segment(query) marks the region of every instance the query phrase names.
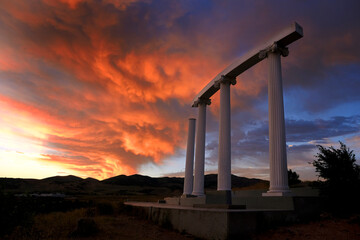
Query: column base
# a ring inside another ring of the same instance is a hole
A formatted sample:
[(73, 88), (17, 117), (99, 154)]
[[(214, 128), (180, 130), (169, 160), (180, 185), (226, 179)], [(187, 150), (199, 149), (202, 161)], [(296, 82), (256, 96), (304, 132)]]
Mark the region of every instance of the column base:
[(218, 190), (218, 193), (225, 195), (225, 203), (229, 205), (233, 204), (232, 203), (232, 191), (230, 190)]
[(232, 191), (228, 190), (220, 190), (216, 191), (208, 191), (206, 195), (206, 204), (216, 204), (216, 205), (220, 204), (227, 205), (231, 205), (232, 203)]
[(206, 196), (204, 195), (206, 194), (198, 192), (194, 192), (190, 195), (192, 195), (196, 197)]
[(262, 193), (262, 196), (265, 197), (288, 197), (293, 196), (293, 194), (290, 190), (287, 190), (283, 191), (269, 191), (265, 193)]
[(193, 198), (198, 197), (192, 194), (184, 194), (180, 197), (183, 198)]

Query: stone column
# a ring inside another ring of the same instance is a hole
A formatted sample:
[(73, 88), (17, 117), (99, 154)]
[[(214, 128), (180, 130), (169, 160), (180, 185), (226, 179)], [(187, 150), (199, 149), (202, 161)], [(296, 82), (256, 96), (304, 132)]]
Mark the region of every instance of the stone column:
[(189, 119), (188, 134), (187, 145), (186, 160), (185, 171), (184, 186), (184, 190), (183, 194), (184, 196), (193, 194), (192, 193), (193, 187), (193, 174), (194, 156), (195, 126), (196, 119), (192, 118)]
[(194, 182), (194, 186), (192, 195), (200, 196), (204, 196), (204, 174), (205, 152), (205, 142), (206, 120), (206, 105), (210, 104), (210, 99), (204, 100), (200, 99), (197, 104), (198, 110), (198, 114), (196, 130), (196, 135), (195, 158), (195, 167)]
[(278, 47), (275, 42), (274, 45), (269, 49), (268, 54), (269, 69), (268, 92), (269, 116), (269, 147), (270, 169), (270, 187), (268, 192), (262, 195), (267, 196), (282, 196), (290, 194), (288, 183), (288, 181), (286, 147), (285, 126), (282, 80), (281, 63), (281, 56), (288, 56), (288, 50), (283, 48)]
[(220, 87), (220, 103), (219, 136), (218, 169), (218, 182), (217, 191), (227, 191), (231, 192), (231, 135), (230, 102), (230, 84), (236, 84), (236, 79), (223, 76), (220, 80), (215, 83), (215, 86)]

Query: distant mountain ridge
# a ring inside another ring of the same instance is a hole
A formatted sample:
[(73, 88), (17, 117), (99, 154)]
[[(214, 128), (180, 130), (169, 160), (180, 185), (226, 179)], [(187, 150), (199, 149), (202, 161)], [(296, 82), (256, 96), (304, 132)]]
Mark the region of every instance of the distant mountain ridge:
[[(168, 177), (152, 178), (152, 177), (135, 174), (130, 176), (121, 175), (106, 179), (101, 182), (108, 184), (121, 185), (129, 185), (142, 186), (145, 184), (148, 186), (160, 186), (172, 184), (173, 185), (179, 185), (183, 186), (184, 178), (178, 177)], [(231, 175), (232, 186), (238, 188), (245, 187), (256, 184), (262, 182), (268, 182), (260, 179), (251, 179), (244, 177), (239, 177), (235, 175)], [(204, 187), (212, 189), (217, 187), (217, 174), (209, 174), (205, 176), (204, 183)]]
[(148, 186), (160, 186), (166, 184), (183, 184), (184, 180), (183, 178), (173, 177), (166, 177), (154, 178), (147, 176), (136, 174), (134, 175), (127, 176), (125, 175), (121, 175), (102, 180), (103, 183), (107, 184), (124, 185), (143, 186), (144, 184)]
[[(154, 178), (137, 174), (128, 176), (120, 175), (99, 181), (93, 178), (88, 178), (84, 179), (73, 175), (65, 176), (55, 176), (39, 180), (35, 179), (7, 178), (0, 178), (0, 191), (19, 193), (60, 192), (72, 195), (81, 194), (113, 194), (117, 195), (136, 194), (142, 193), (143, 194), (157, 192), (181, 193), (183, 188), (184, 178), (178, 177), (164, 177)], [(247, 187), (258, 184), (266, 185), (268, 181), (257, 179), (252, 179), (231, 175), (233, 189)], [(217, 174), (208, 174), (210, 175), (205, 175), (204, 184), (205, 189), (216, 189), (217, 185)]]
[(40, 181), (56, 182), (60, 183), (71, 182), (77, 181), (81, 181), (85, 180), (81, 178), (73, 175), (70, 175), (66, 176), (55, 176), (42, 179)]

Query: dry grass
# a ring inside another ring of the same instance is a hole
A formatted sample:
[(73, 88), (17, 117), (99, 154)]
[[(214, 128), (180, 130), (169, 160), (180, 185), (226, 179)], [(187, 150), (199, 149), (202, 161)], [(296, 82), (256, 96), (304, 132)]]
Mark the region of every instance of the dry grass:
[[(52, 239), (56, 240), (71, 239), (85, 239), (89, 240), (112, 239), (123, 239), (168, 240), (197, 239), (189, 235), (181, 234), (178, 232), (162, 228), (153, 223), (135, 216), (131, 216), (126, 213), (126, 209), (122, 204), (122, 199), (108, 196), (102, 198), (87, 196), (88, 200), (94, 203), (88, 208), (78, 209), (66, 212), (55, 212), (44, 214), (39, 214), (34, 217), (32, 222), (26, 226), (17, 227), (12, 233), (4, 238), (5, 240), (44, 239)], [(262, 233), (253, 235), (252, 240), (268, 240), (273, 239), (282, 240), (289, 239), (296, 240), (305, 239), (326, 240), (337, 239), (360, 240), (360, 216), (357, 215), (347, 219), (334, 218), (329, 215), (325, 215), (318, 221), (307, 223), (281, 227)], [(73, 234), (77, 227), (80, 219), (91, 219), (95, 224), (98, 231), (86, 237), (76, 236)], [(150, 200), (142, 197), (135, 197), (131, 200)], [(159, 199), (159, 196), (155, 197), (151, 200)]]
[[(62, 240), (69, 239), (86, 239), (90, 240), (109, 239), (146, 239), (150, 240), (161, 239), (170, 239), (174, 240), (193, 239), (191, 236), (182, 234), (168, 229), (164, 229), (149, 221), (126, 214), (123, 206), (117, 201), (102, 201), (97, 203), (95, 207), (79, 209), (67, 212), (54, 212), (46, 214), (39, 214), (34, 217), (32, 224), (25, 226), (16, 227), (12, 233), (4, 238), (5, 240), (46, 239)], [(91, 219), (96, 225), (97, 231), (87, 236), (75, 235), (74, 233), (78, 226), (79, 219)]]
[(31, 226), (23, 227), (17, 227), (10, 236), (9, 235), (6, 239), (62, 239), (68, 239), (68, 235), (76, 228), (78, 220), (86, 215), (86, 209), (78, 209), (68, 212), (56, 212), (45, 214), (40, 214), (34, 217), (33, 223)]
[[(172, 240), (195, 239), (194, 237), (163, 228), (143, 219), (128, 215), (120, 208), (114, 209), (114, 214), (102, 215), (94, 208), (79, 209), (63, 213), (59, 212), (55, 212), (47, 214), (40, 214), (35, 216), (33, 224), (27, 227), (19, 227), (10, 235), (4, 239), (24, 240), (22, 239), (52, 239), (56, 240), (71, 239), (85, 239), (89, 240), (112, 239), (125, 239), (164, 240), (170, 239)], [(347, 219), (334, 218), (330, 216), (324, 216), (321, 220), (303, 224), (298, 224), (280, 227), (263, 233), (253, 235), (251, 239), (256, 240), (268, 240), (272, 239), (283, 240), (290, 239), (294, 240), (307, 239), (321, 240), (325, 239), (330, 240), (340, 239), (345, 240), (360, 240), (360, 216), (357, 215)], [(86, 237), (77, 236), (72, 238), (72, 234), (77, 227), (78, 221), (85, 218), (91, 219), (95, 222), (99, 232)]]

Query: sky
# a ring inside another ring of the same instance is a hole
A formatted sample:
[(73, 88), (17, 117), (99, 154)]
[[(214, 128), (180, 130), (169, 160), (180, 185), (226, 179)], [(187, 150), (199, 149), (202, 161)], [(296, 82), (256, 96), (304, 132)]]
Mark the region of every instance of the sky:
[[(318, 151), (317, 145), (339, 147), (339, 141), (344, 142), (360, 158), (360, 47), (360, 2), (356, 0), (334, 1), (328, 0), (310, 1), (224, 0), (197, 0), (46, 0), (14, 1), (0, 0), (0, 177), (43, 178), (58, 175), (73, 175), (103, 179), (122, 174), (140, 174), (154, 176), (184, 176), (188, 118), (197, 116), (197, 109), (191, 107), (192, 100), (199, 91), (222, 70), (251, 49), (263, 43), (295, 21), (303, 27), (304, 37), (288, 46), (290, 56), (282, 58), (282, 66), (288, 167), (297, 172), (302, 180), (317, 180), (314, 167), (310, 164)], [(268, 108), (267, 95), (268, 63), (266, 59), (236, 78), (238, 83), (231, 87), (231, 109), (232, 173), (239, 176), (269, 179), (268, 136)], [(219, 109), (219, 94), (215, 94), (207, 111), (205, 166), (206, 173), (217, 173)]]

